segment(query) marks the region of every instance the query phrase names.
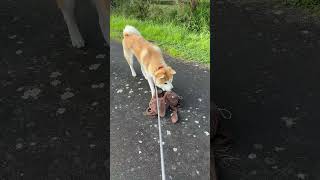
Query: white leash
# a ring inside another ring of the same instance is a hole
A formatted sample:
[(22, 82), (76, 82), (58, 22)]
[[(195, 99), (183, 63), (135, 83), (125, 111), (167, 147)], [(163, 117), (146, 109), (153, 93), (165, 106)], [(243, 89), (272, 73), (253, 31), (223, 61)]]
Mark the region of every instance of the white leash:
[(164, 160), (163, 147), (162, 140), (161, 125), (160, 116), (159, 111), (160, 113), (159, 106), (158, 93), (156, 85), (155, 86), (156, 97), (157, 105), (157, 109), (158, 119), (159, 135), (160, 150), (161, 162), (161, 166), (162, 180), (165, 180), (166, 179), (165, 172)]

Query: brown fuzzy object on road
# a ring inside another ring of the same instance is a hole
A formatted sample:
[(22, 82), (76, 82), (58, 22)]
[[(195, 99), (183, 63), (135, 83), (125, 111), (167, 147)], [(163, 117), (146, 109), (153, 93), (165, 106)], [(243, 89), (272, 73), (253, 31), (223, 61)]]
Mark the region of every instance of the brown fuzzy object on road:
[[(159, 107), (159, 113), (160, 117), (164, 117), (169, 106), (172, 111), (171, 116), (171, 121), (172, 123), (176, 123), (178, 120), (178, 109), (180, 106), (180, 104), (182, 97), (178, 96), (175, 92), (171, 91), (166, 91), (168, 92), (164, 92), (158, 93)], [(149, 106), (144, 114), (148, 116), (155, 116), (158, 114), (157, 111), (157, 101), (156, 97), (152, 97), (149, 103)]]

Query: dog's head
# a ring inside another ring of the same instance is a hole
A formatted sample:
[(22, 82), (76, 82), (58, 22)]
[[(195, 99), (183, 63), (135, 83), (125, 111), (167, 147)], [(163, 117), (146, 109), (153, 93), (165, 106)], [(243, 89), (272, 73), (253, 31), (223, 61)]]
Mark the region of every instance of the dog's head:
[(173, 75), (176, 74), (176, 71), (174, 70), (169, 66), (167, 67), (161, 67), (156, 71), (154, 75), (155, 75), (155, 82), (156, 86), (160, 88), (164, 91), (171, 91), (171, 90), (173, 87), (172, 83), (173, 79)]

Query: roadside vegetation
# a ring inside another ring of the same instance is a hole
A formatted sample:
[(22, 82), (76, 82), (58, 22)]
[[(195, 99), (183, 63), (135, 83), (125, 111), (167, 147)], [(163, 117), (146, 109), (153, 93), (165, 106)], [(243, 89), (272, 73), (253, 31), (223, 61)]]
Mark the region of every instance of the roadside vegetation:
[(302, 8), (309, 11), (314, 14), (320, 15), (320, 0), (281, 0), (287, 5), (288, 5), (296, 7)]
[(152, 41), (161, 47), (165, 53), (178, 58), (199, 62), (203, 64), (210, 64), (210, 4), (209, 0), (193, 0), (189, 1), (181, 0), (156, 0), (152, 1), (148, 0), (112, 0), (111, 25), (111, 39), (121, 40), (123, 27), (128, 24), (136, 27), (146, 39)]

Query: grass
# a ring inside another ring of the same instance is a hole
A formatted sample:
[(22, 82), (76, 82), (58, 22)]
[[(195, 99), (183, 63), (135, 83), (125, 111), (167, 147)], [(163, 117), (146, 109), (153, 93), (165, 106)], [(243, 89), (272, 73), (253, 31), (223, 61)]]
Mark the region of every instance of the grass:
[(282, 0), (282, 2), (286, 4), (294, 7), (298, 7), (306, 10), (310, 12), (315, 15), (319, 16), (320, 14), (320, 0)]
[(173, 57), (186, 60), (200, 63), (206, 65), (210, 65), (210, 32), (194, 32), (190, 31), (183, 27), (172, 23), (161, 23), (150, 20), (138, 20), (133, 18), (129, 18), (122, 15), (116, 14), (112, 14), (110, 23), (111, 27), (111, 38), (117, 40), (122, 40), (122, 32), (126, 24), (127, 25), (131, 25), (137, 28), (141, 33), (145, 39), (153, 41), (167, 54)]

